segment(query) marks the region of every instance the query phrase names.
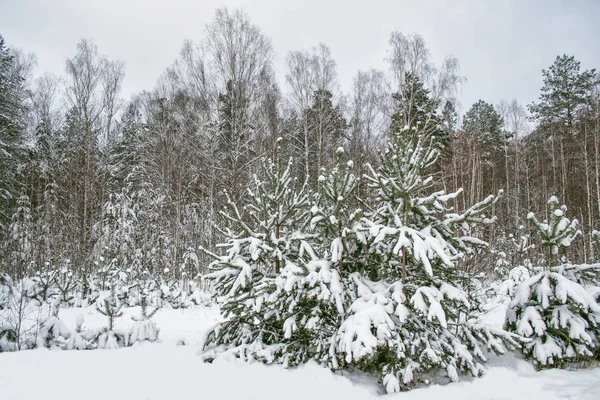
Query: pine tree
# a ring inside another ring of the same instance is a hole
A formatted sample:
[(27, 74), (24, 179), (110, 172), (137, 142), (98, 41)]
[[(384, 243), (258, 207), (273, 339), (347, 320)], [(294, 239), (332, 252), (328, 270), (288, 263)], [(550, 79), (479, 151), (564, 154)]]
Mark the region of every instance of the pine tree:
[(566, 261), (566, 250), (580, 233), (577, 227), (577, 220), (570, 221), (566, 216), (566, 206), (559, 206), (558, 199), (553, 196), (548, 200), (550, 221), (539, 222), (533, 213), (529, 213), (528, 217), (539, 236), (543, 247), (547, 249), (547, 258), (540, 260), (537, 274), (522, 282), (517, 288), (507, 310), (506, 329), (529, 339), (523, 344), (522, 352), (539, 369), (566, 366), (573, 363), (585, 362), (600, 357), (600, 305), (594, 297), (592, 289), (598, 285), (598, 266), (557, 265)]
[(116, 289), (113, 283), (110, 290), (109, 295), (104, 298), (102, 302), (98, 303), (96, 307), (97, 311), (108, 318), (108, 330), (111, 331), (114, 329), (114, 320), (122, 316), (122, 304), (118, 298), (116, 293)]
[(152, 311), (148, 312), (148, 302), (149, 292), (147, 288), (143, 287), (140, 292), (141, 299), (140, 304), (141, 312), (139, 317), (131, 317), (135, 321), (130, 333), (128, 343), (132, 345), (137, 342), (146, 340), (152, 342), (157, 341), (160, 330), (151, 319), (157, 312), (160, 309), (156, 306)]
[(554, 266), (565, 261), (566, 250), (577, 237), (581, 235), (581, 231), (577, 228), (578, 224), (577, 219), (571, 220), (565, 216), (567, 209), (565, 205), (559, 206), (558, 200), (554, 195), (547, 201), (549, 212), (549, 219), (542, 222), (538, 221), (534, 213), (530, 212), (527, 216), (540, 238), (542, 249), (546, 249), (546, 255), (545, 259), (539, 261), (540, 265)]
[(128, 334), (119, 330), (116, 330), (114, 326), (115, 319), (120, 318), (123, 314), (122, 310), (123, 304), (118, 297), (116, 288), (117, 284), (116, 279), (113, 279), (109, 293), (101, 300), (97, 302), (96, 309), (99, 313), (107, 317), (108, 321), (108, 326), (98, 332), (97, 337), (93, 340), (97, 341), (97, 345), (99, 349), (114, 349), (128, 345)]
[(480, 136), (485, 150), (485, 157), (488, 162), (492, 162), (498, 154), (503, 151), (507, 136), (503, 129), (503, 119), (494, 108), (492, 105), (482, 100), (479, 100), (473, 104), (464, 117), (463, 124), (463, 129), (468, 133), (472, 133)]
[(83, 331), (82, 327), (84, 322), (83, 314), (82, 316), (81, 314), (77, 316), (75, 330), (71, 332), (70, 336), (64, 346), (65, 349), (70, 350), (83, 350), (94, 349), (92, 341), (94, 337), (93, 332), (87, 331)]
[(319, 177), (323, 168), (327, 169), (335, 163), (337, 147), (342, 146), (346, 138), (347, 123), (339, 106), (334, 104), (333, 95), (329, 90), (319, 89), (314, 92), (312, 98), (312, 105), (304, 111), (300, 123), (306, 125), (298, 131), (302, 133), (298, 139), (298, 147), (302, 149), (302, 157), (297, 157), (305, 164), (301, 167), (308, 172), (308, 176), (302, 176), (309, 184), (310, 189), (317, 191)]
[(559, 122), (565, 125), (568, 132), (572, 137), (574, 121), (580, 108), (586, 106), (592, 89), (596, 80), (595, 69), (580, 72), (580, 62), (573, 57), (565, 54), (557, 57), (548, 70), (542, 70), (543, 80), (539, 103), (533, 103), (527, 107), (535, 119), (540, 120), (545, 123)]
[(343, 161), (345, 152), (343, 148), (339, 147), (336, 153), (336, 161), (328, 174), (318, 176), (319, 190), (311, 207), (311, 215), (310, 232), (316, 235), (313, 245), (317, 247), (318, 254), (329, 254), (331, 263), (335, 265), (340, 273), (348, 268), (352, 270), (360, 264), (355, 257), (361, 257), (361, 242), (356, 236), (356, 228), (362, 216), (362, 209), (356, 208), (357, 202), (355, 196), (359, 181), (353, 171), (355, 166), (351, 160), (344, 165)]
[[(448, 204), (461, 193), (433, 192), (433, 177), (427, 176), (440, 154), (434, 138), (421, 134), (417, 127), (392, 130), (393, 135), (379, 169), (372, 168), (367, 178), (372, 188), (377, 194), (377, 206), (363, 221), (369, 243), (368, 254), (365, 264), (381, 282), (373, 282), (357, 275), (349, 289), (353, 302), (340, 333), (339, 350), (346, 353), (346, 361), (356, 363), (364, 369), (379, 372), (388, 391), (396, 391), (419, 384), (420, 377), (432, 370), (443, 369), (450, 380), (458, 380), (459, 372), (469, 372), (477, 377), (482, 371), (480, 363), (486, 359), (482, 351), (487, 347), (501, 354), (504, 350), (503, 342), (511, 347), (516, 344), (508, 334), (479, 324), (471, 313), (477, 302), (470, 290), (471, 278), (457, 269), (457, 264), (488, 244), (469, 235), (476, 226), (493, 222), (482, 213), (496, 201), (492, 195), (462, 213), (453, 213)], [(356, 325), (366, 325), (374, 328), (383, 323), (385, 327), (383, 335), (371, 336), (365, 332), (358, 336)]]
[[(528, 105), (532, 118), (538, 125), (531, 140), (537, 139), (537, 143), (532, 143), (536, 152), (543, 148), (547, 155), (544, 161), (546, 171), (540, 173), (545, 188), (542, 193), (551, 191), (560, 195), (562, 201), (574, 207), (587, 207), (591, 202), (589, 182), (588, 152), (586, 148), (589, 144), (588, 134), (592, 129), (584, 123), (585, 115), (590, 113), (593, 102), (591, 98), (598, 81), (595, 70), (581, 71), (581, 64), (573, 57), (565, 54), (557, 57), (549, 68), (542, 70), (543, 84), (538, 102)], [(581, 182), (576, 178), (583, 177), (583, 171), (588, 184)], [(587, 197), (577, 195), (585, 190)], [(588, 206), (587, 215), (592, 210)], [(582, 174), (575, 173), (580, 170)], [(586, 222), (591, 223), (589, 218)]]
[(228, 202), (228, 210), (221, 213), (227, 227), (215, 227), (227, 238), (227, 242), (220, 246), (228, 248), (226, 254), (222, 257), (207, 250), (203, 250), (215, 259), (208, 267), (213, 271), (204, 277), (213, 282), (216, 294), (221, 300), (221, 311), (226, 320), (209, 334), (206, 346), (219, 349), (219, 346), (236, 349), (240, 358), (247, 358), (245, 347), (252, 345), (260, 347), (276, 343), (281, 339), (275, 332), (281, 330), (281, 322), (273, 318), (269, 319), (261, 311), (261, 304), (273, 289), (276, 274), (289, 263), (294, 263), (301, 257), (302, 233), (309, 221), (307, 185), (298, 188), (297, 181), (291, 176), (292, 164), (291, 160), (284, 169), (281, 164), (266, 160), (264, 164), (264, 181), (255, 176), (253, 188), (249, 192), (249, 202), (242, 210), (230, 198)]
[(433, 144), (440, 150), (446, 149), (450, 142), (450, 132), (443, 129), (440, 123), (440, 118), (437, 113), (439, 102), (431, 97), (428, 89), (426, 89), (420, 78), (410, 73), (406, 73), (403, 85), (400, 92), (392, 95), (396, 103), (396, 112), (392, 115), (390, 131), (394, 132), (418, 130), (421, 135), (434, 138)]
[[(378, 196), (378, 206), (363, 217), (361, 211), (352, 207), (351, 196), (357, 184), (349, 163), (345, 169), (339, 161), (343, 152), (338, 150), (338, 165), (318, 178), (321, 186), (311, 210), (311, 225), (299, 224), (286, 248), (285, 266), (276, 278), (265, 275), (270, 246), (266, 247), (266, 237), (255, 234), (243, 219), (237, 206), (230, 204), (235, 216), (228, 219), (244, 232), (237, 235), (229, 229), (226, 256), (213, 255), (215, 272), (207, 276), (214, 284), (225, 318), (208, 335), (204, 344), (203, 358), (209, 361), (225, 352), (246, 361), (278, 362), (290, 367), (313, 359), (334, 370), (354, 367), (379, 374), (389, 392), (418, 385), (424, 374), (443, 369), (451, 380), (457, 380), (459, 372), (467, 371), (479, 376), (486, 347), (497, 352), (504, 352), (503, 342), (516, 345), (511, 336), (500, 330), (478, 324), (471, 314), (468, 278), (455, 268), (457, 262), (486, 244), (466, 234), (477, 225), (492, 221), (481, 213), (495, 201), (492, 196), (461, 214), (452, 213), (445, 204), (459, 194), (426, 193), (433, 183), (431, 178), (421, 177), (436, 161), (439, 151), (433, 143), (435, 137), (423, 135), (416, 128), (397, 132), (383, 160), (383, 166), (367, 177)], [(250, 204), (258, 203), (255, 191)], [(365, 275), (374, 276), (376, 280), (369, 280)], [(271, 217), (278, 214), (270, 210)]]

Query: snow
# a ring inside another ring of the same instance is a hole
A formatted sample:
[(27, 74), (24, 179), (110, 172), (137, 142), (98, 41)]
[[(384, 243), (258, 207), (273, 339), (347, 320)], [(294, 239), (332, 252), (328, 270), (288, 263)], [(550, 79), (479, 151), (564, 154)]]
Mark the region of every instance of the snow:
[[(163, 308), (158, 310), (152, 319), (160, 330), (159, 339), (164, 343), (173, 343), (183, 341), (190, 344), (199, 342), (202, 331), (217, 322), (220, 318), (219, 310), (215, 307), (194, 307), (185, 309), (171, 309)], [(92, 306), (88, 308), (75, 308), (61, 309), (59, 313), (60, 320), (68, 327), (75, 327), (80, 316), (83, 316), (83, 328), (99, 328), (106, 325), (107, 318), (96, 311)], [(120, 330), (135, 326), (134, 318), (138, 318), (141, 313), (140, 307), (131, 307), (127, 308), (123, 308), (123, 316), (119, 318), (115, 319), (115, 329)]]
[[(3, 399), (17, 400), (37, 398), (64, 400), (85, 398), (89, 400), (123, 399), (134, 400), (189, 398), (224, 400), (256, 399), (267, 400), (280, 400), (283, 396), (288, 400), (322, 399), (371, 400), (378, 399), (383, 389), (372, 378), (351, 373), (335, 374), (313, 362), (295, 369), (285, 369), (280, 366), (266, 366), (262, 364), (243, 364), (231, 360), (217, 359), (213, 364), (203, 363), (198, 354), (202, 331), (218, 319), (218, 311), (214, 308), (197, 307), (183, 310), (160, 309), (153, 319), (161, 329), (161, 342), (136, 344), (132, 347), (113, 350), (69, 351), (57, 351), (42, 349), (0, 354), (0, 385)], [(577, 371), (553, 370), (538, 372), (527, 362), (508, 356), (493, 361), (483, 377), (444, 385), (436, 385), (384, 397), (391, 400), (437, 400), (441, 398), (454, 399), (486, 400), (499, 399), (524, 400), (538, 399), (551, 400), (565, 399), (594, 400), (600, 398), (600, 368)], [(92, 327), (104, 324), (104, 318), (91, 309), (62, 309), (60, 316), (68, 327), (75, 323), (80, 314), (84, 314), (85, 324)], [(132, 322), (131, 316), (140, 314), (138, 308), (123, 309), (125, 316), (116, 321), (117, 326), (123, 328)], [(399, 384), (389, 376), (385, 383), (392, 386)], [(405, 380), (411, 375), (409, 369), (404, 375)], [(178, 346), (184, 340), (188, 345)]]
[(451, 399), (488, 400), (496, 399), (525, 400), (539, 399), (550, 400), (565, 399), (590, 400), (600, 398), (600, 368), (575, 372), (560, 370), (553, 370), (538, 372), (527, 362), (506, 357), (501, 364), (489, 368), (482, 378), (450, 384), (444, 386), (436, 385), (400, 394), (389, 398), (401, 400), (428, 400)]
[[(176, 347), (168, 344), (140, 346), (112, 351), (103, 350), (89, 351), (67, 351), (63, 352), (43, 350), (27, 351), (0, 355), (0, 382), (4, 398), (13, 400), (37, 398), (69, 400), (84, 398), (88, 400), (125, 399), (174, 399), (178, 398), (231, 399), (280, 399), (283, 393), (288, 392), (285, 399), (328, 398), (364, 399), (373, 398), (366, 388), (358, 388), (345, 378), (335, 376), (325, 369), (312, 364), (291, 372), (279, 367), (267, 367), (261, 364), (241, 365), (226, 361), (217, 361), (213, 364), (204, 364), (196, 354), (197, 349), (186, 346)], [(56, 383), (66, 380), (64, 389)], [(35, 379), (35, 385), (31, 385), (31, 379)]]
[(331, 262), (335, 263), (342, 259), (343, 245), (341, 238), (336, 238), (332, 241), (331, 246)]
[(516, 333), (532, 340), (523, 347), (525, 354), (533, 356), (534, 362), (541, 366), (554, 365), (561, 359), (568, 360), (578, 354), (587, 357), (592, 357), (597, 345), (597, 321), (600, 321), (600, 307), (593, 296), (579, 283), (569, 279), (558, 272), (543, 271), (524, 281), (516, 288), (515, 296), (508, 306), (507, 315), (507, 323)]
[[(591, 294), (586, 291), (581, 285), (566, 278), (558, 273), (552, 272), (543, 272), (526, 280), (518, 288), (514, 299), (511, 303), (511, 307), (518, 305), (525, 305), (529, 299), (532, 288), (536, 286), (536, 294), (544, 309), (548, 308), (550, 304), (550, 299), (553, 294), (564, 304), (567, 302), (567, 298), (571, 298), (575, 302), (579, 304), (585, 310), (589, 309), (592, 313), (600, 313), (600, 307), (595, 301)], [(550, 282), (556, 282), (554, 291), (553, 292)]]

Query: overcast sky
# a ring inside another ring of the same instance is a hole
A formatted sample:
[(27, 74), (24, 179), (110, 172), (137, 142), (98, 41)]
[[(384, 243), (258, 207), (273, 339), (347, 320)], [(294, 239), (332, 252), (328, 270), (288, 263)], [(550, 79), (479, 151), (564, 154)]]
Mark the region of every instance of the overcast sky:
[(583, 69), (600, 68), (600, 0), (512, 0), (448, 0), (444, 1), (372, 0), (354, 1), (336, 0), (265, 0), (259, 1), (211, 0), (1, 0), (0, 15), (0, 32), (8, 44), (36, 54), (38, 61), (37, 73), (50, 72), (63, 75), (65, 59), (74, 54), (76, 43), (82, 38), (92, 39), (104, 55), (125, 61), (124, 95), (152, 88), (158, 77), (175, 59), (184, 39), (201, 40), (204, 27), (218, 7), (242, 8), (273, 42), (279, 83), (283, 83), (283, 59), (289, 50), (307, 49), (321, 42), (329, 46), (338, 65), (339, 80), (345, 91), (349, 88), (358, 69), (385, 68), (384, 60), (390, 31), (397, 29), (404, 33), (418, 33), (423, 36), (434, 58), (439, 62), (448, 53), (460, 59), (461, 74), (468, 79), (459, 96), (463, 111), (480, 98), (492, 103), (515, 98), (525, 104), (537, 99), (541, 85), (541, 69), (549, 66), (558, 54), (571, 54), (581, 61)]

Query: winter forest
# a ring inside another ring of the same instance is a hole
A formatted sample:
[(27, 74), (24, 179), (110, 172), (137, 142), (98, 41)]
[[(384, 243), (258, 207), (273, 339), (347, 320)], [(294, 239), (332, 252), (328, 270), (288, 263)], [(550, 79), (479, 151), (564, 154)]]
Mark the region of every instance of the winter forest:
[[(186, 362), (218, 368), (224, 362), (280, 365), (291, 370), (315, 363), (339, 376), (372, 382), (376, 393), (396, 393), (441, 384), (441, 392), (461, 380), (487, 376), (488, 361), (509, 356), (530, 364), (535, 374), (582, 373), (600, 385), (600, 73), (583, 69), (575, 55), (561, 54), (539, 74), (543, 82), (537, 101), (526, 105), (510, 99), (492, 105), (483, 98), (473, 104), (458, 104), (457, 95), (465, 81), (458, 58), (443, 54), (433, 55), (420, 34), (394, 30), (389, 37), (385, 68), (357, 71), (350, 91), (342, 90), (331, 51), (324, 43), (278, 55), (285, 58), (285, 80), (277, 79), (273, 67), (275, 52), (270, 39), (242, 10), (218, 8), (198, 39), (183, 42), (178, 56), (149, 90), (125, 97), (121, 90), (126, 71), (123, 61), (107, 58), (90, 38), (75, 43), (61, 76), (36, 72), (36, 56), (0, 39), (0, 376), (24, 349), (74, 350), (113, 349), (170, 339), (195, 356)], [(167, 325), (177, 315), (207, 320), (185, 339)]]

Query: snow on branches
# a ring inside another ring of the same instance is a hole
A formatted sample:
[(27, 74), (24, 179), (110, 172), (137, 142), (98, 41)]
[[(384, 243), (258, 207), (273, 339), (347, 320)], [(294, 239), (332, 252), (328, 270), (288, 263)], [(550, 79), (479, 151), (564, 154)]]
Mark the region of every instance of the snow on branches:
[(531, 340), (523, 345), (523, 352), (526, 357), (531, 358), (536, 368), (544, 368), (562, 366), (566, 363), (589, 359), (597, 356), (600, 348), (600, 306), (592, 295), (579, 283), (566, 277), (563, 270), (556, 271), (543, 271), (521, 283), (517, 289), (507, 311), (507, 329), (508, 329)]
[[(532, 361), (537, 368), (562, 367), (566, 365), (596, 358), (600, 355), (600, 306), (598, 302), (600, 265), (557, 265), (566, 259), (566, 250), (581, 232), (577, 228), (577, 220), (570, 221), (566, 216), (566, 206), (559, 206), (558, 199), (552, 196), (548, 202), (550, 219), (539, 222), (533, 214), (529, 213), (528, 217), (539, 235), (542, 245), (548, 249), (548, 259), (540, 261), (538, 266), (534, 269), (537, 273), (520, 283), (514, 292), (506, 314), (506, 329), (528, 339), (522, 348), (523, 354)], [(560, 251), (562, 258), (557, 258)]]
[[(432, 177), (421, 178), (437, 159), (437, 149), (431, 147), (426, 137), (402, 131), (390, 145), (378, 170), (371, 168), (367, 179), (376, 200), (373, 206), (353, 197), (358, 180), (352, 172), (353, 163), (341, 164), (342, 152), (338, 152), (338, 162), (328, 174), (324, 170), (319, 178), (319, 193), (309, 193), (305, 187), (294, 188), (288, 171), (273, 163), (265, 163), (265, 180), (256, 179), (246, 205), (240, 209), (233, 201), (223, 215), (227, 226), (219, 227), (226, 239), (219, 254), (205, 250), (215, 260), (208, 266), (212, 272), (204, 278), (213, 282), (224, 320), (208, 332), (204, 342), (203, 358), (208, 361), (225, 354), (247, 361), (259, 361), (293, 366), (313, 359), (332, 369), (358, 369), (378, 374), (389, 393), (425, 383), (425, 376), (441, 372), (450, 380), (457, 381), (461, 372), (479, 376), (488, 351), (501, 352), (518, 345), (511, 334), (479, 323), (473, 312), (477, 305), (469, 291), (471, 277), (457, 268), (458, 263), (488, 244), (471, 235), (474, 227), (494, 221), (483, 214), (497, 199), (492, 196), (462, 212), (455, 212), (449, 204), (460, 192), (449, 194), (432, 190)], [(368, 205), (367, 212), (357, 208), (358, 204)]]
[(540, 222), (531, 211), (526, 217), (530, 220), (533, 226), (540, 236), (542, 247), (548, 248), (548, 260), (545, 261), (547, 265), (558, 262), (558, 256), (565, 252), (560, 250), (570, 246), (574, 239), (581, 235), (581, 231), (577, 228), (578, 224), (577, 219), (571, 220), (565, 216), (567, 209), (565, 205), (559, 206), (559, 200), (553, 195), (548, 201), (548, 212), (549, 218)]

